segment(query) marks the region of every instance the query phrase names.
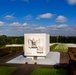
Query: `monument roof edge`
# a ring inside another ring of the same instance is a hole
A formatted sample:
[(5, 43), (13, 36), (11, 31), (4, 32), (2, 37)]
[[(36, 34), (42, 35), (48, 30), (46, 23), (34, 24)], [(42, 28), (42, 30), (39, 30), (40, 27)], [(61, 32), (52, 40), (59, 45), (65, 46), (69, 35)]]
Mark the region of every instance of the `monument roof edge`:
[(24, 35), (29, 34), (45, 34), (49, 35), (51, 34), (45, 33), (24, 33)]

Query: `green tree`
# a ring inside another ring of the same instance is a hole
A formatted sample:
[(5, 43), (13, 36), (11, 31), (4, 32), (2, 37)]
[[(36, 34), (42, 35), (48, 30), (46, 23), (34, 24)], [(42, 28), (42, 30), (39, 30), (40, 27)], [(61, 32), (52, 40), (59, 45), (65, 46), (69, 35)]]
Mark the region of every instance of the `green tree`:
[(5, 46), (7, 44), (6, 39), (7, 41), (7, 36), (3, 35), (1, 36), (0, 37), (0, 47)]

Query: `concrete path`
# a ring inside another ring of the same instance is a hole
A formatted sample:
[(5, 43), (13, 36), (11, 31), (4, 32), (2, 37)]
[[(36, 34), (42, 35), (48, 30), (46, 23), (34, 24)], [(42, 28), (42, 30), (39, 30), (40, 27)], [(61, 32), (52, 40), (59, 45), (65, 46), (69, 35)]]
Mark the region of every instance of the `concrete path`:
[[(6, 59), (4, 59), (2, 59), (6, 61), (0, 61), (0, 66), (14, 66), (19, 68), (14, 72), (10, 75), (30, 75), (33, 70), (37, 68), (58, 68), (56, 69), (60, 68), (64, 68), (63, 69), (67, 68), (67, 65), (69, 61), (69, 57), (67, 52), (63, 52), (61, 53), (60, 54), (60, 65), (54, 66), (56, 65), (43, 65), (33, 64), (35, 65), (31, 64), (14, 64), (10, 63), (12, 64), (7, 64), (4, 62), (8, 61), (6, 60), (9, 59), (8, 60), (14, 58), (15, 57), (16, 58), (17, 55), (18, 57), (19, 55), (20, 54), (13, 55), (13, 58), (11, 55), (10, 57), (6, 57), (8, 58)], [(50, 55), (46, 56), (49, 57), (49, 56)], [(3, 63), (2, 64), (2, 62), (3, 62)]]
[(58, 52), (49, 52), (46, 57), (45, 59), (32, 60), (31, 58), (23, 57), (25, 56), (21, 55), (5, 63), (7, 63), (20, 64), (25, 64), (27, 62), (29, 64), (35, 64), (36, 63), (42, 65), (54, 65), (60, 63), (60, 53)]

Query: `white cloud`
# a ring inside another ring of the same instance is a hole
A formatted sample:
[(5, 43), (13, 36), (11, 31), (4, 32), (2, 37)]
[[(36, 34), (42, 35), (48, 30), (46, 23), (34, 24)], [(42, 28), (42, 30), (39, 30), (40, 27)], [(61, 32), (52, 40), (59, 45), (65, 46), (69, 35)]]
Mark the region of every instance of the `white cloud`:
[(28, 15), (24, 17), (24, 19), (29, 20), (31, 20), (33, 16), (32, 15)]
[(22, 25), (18, 22), (14, 22), (10, 24), (10, 26), (15, 27), (21, 26)]
[(40, 30), (44, 30), (46, 28), (44, 27), (40, 26), (34, 29)]
[(13, 15), (6, 15), (4, 18), (7, 20), (11, 20), (15, 18)]
[(26, 23), (23, 23), (23, 26), (28, 26), (30, 24)]
[(61, 15), (56, 18), (56, 22), (60, 23), (64, 23), (67, 22), (67, 18), (64, 16)]
[(49, 19), (53, 17), (54, 15), (55, 14), (47, 13), (45, 14), (39, 15), (36, 19), (40, 20), (41, 19)]
[(62, 24), (58, 25), (51, 25), (46, 27), (47, 31), (50, 30), (50, 31), (53, 30), (54, 31), (61, 30), (65, 29), (64, 30), (68, 28), (68, 25), (66, 24)]
[(5, 23), (1, 21), (0, 22), (0, 26), (3, 26)]
[(34, 24), (31, 25), (34, 27), (38, 27), (40, 25)]
[(72, 5), (76, 5), (76, 0), (67, 0), (68, 4)]
[(59, 28), (64, 29), (68, 27), (68, 25), (64, 24), (62, 24), (56, 27)]
[(57, 30), (57, 25), (50, 25), (52, 26), (47, 26), (47, 30)]
[[(7, 23), (0, 21), (0, 26), (1, 26), (3, 27), (0, 27), (0, 36), (2, 34), (12, 36), (22, 36), (26, 33), (46, 33), (50, 34), (54, 36), (63, 35), (69, 36), (70, 35), (76, 35), (76, 26), (72, 27), (74, 26), (70, 26), (66, 24), (55, 25), (43, 26), (36, 24), (38, 25), (34, 24), (29, 24), (25, 22), (23, 23), (18, 22), (14, 22), (9, 24), (10, 23)], [(5, 26), (2, 25), (7, 25)]]
[(53, 28), (56, 28), (58, 26), (56, 25), (51, 25), (46, 27), (51, 28), (49, 27)]

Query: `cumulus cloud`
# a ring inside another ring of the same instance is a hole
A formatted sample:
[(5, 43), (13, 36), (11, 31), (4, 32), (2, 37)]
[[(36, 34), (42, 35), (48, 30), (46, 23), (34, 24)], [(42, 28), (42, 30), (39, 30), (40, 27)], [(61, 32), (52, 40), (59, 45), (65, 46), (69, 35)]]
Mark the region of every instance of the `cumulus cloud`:
[(5, 23), (1, 21), (0, 22), (0, 26), (3, 26)]
[[(0, 26), (3, 26), (1, 27), (0, 28), (1, 33), (0, 34), (2, 34), (2, 33), (6, 35), (13, 36), (22, 36), (26, 33), (49, 33), (49, 34), (54, 36), (63, 35), (69, 36), (70, 35), (76, 35), (76, 26), (72, 27), (74, 26), (70, 26), (66, 24), (52, 25), (47, 26), (43, 26), (36, 24), (29, 24), (25, 22), (24, 23), (16, 22), (11, 23), (7, 23), (0, 21)], [(7, 25), (5, 26), (2, 25)]]
[(34, 29), (41, 30), (45, 29), (45, 27), (44, 27), (40, 26)]
[(68, 4), (72, 5), (76, 5), (76, 0), (67, 0)]
[(68, 25), (66, 24), (58, 24), (60, 25), (55, 25), (47, 26), (47, 28), (49, 28), (53, 30), (64, 29), (68, 28)]
[(63, 23), (67, 22), (67, 18), (64, 16), (61, 15), (57, 17), (56, 20), (57, 23)]
[(10, 26), (15, 27), (21, 26), (22, 25), (18, 22), (14, 22), (10, 24)]
[(6, 15), (4, 18), (7, 20), (13, 20), (15, 17), (12, 15)]
[(23, 23), (23, 26), (28, 26), (30, 24), (26, 23)]
[(76, 26), (72, 27), (74, 26), (70, 26), (66, 24), (61, 24), (59, 25), (53, 25), (47, 26), (46, 31), (48, 33), (54, 36), (60, 36), (58, 35), (67, 36), (76, 36), (75, 32), (76, 33), (75, 27), (76, 29)]
[(43, 19), (49, 19), (53, 17), (55, 15), (50, 13), (44, 13), (46, 14), (38, 15), (36, 19), (38, 20)]
[(47, 30), (57, 30), (57, 25), (50, 25), (52, 26), (47, 26)]
[(18, 33), (22, 31), (22, 32), (26, 30), (31, 30), (28, 28), (32, 27), (27, 23), (26, 22), (24, 23), (14, 22), (10, 24), (7, 24), (12, 28), (9, 30), (15, 31), (19, 32)]
[(23, 18), (26, 20), (31, 20), (33, 16), (32, 15), (28, 15)]
[(64, 29), (68, 27), (68, 25), (64, 24), (60, 24), (62, 25), (58, 25), (57, 28)]

